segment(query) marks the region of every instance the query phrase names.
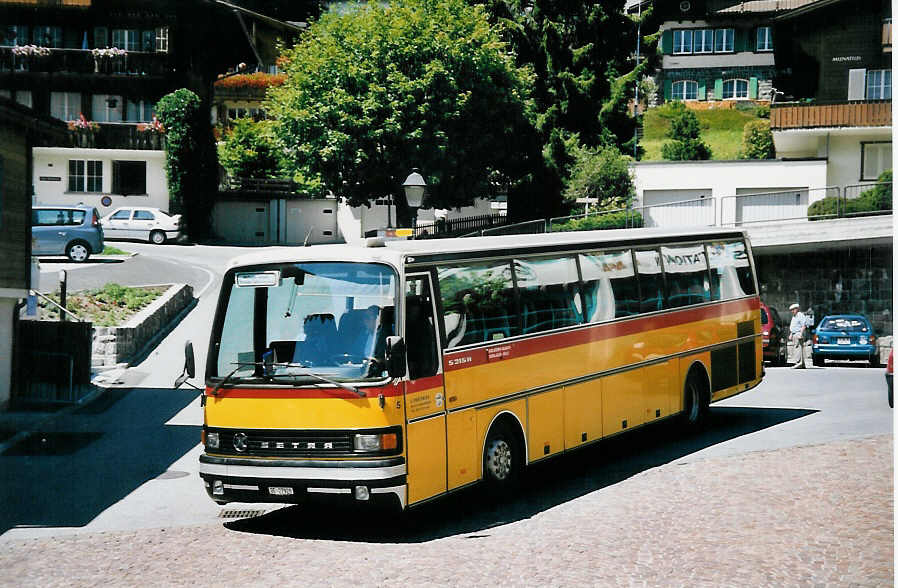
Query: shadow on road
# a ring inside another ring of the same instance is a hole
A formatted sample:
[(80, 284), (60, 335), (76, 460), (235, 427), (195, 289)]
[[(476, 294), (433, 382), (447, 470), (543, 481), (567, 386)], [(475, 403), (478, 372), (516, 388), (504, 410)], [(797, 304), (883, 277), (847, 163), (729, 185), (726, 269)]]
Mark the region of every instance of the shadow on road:
[(613, 438), (553, 460), (531, 467), (519, 491), (499, 502), (489, 499), (477, 488), (467, 489), (399, 515), (394, 512), (375, 512), (367, 509), (330, 507), (314, 508), (295, 506), (284, 508), (259, 517), (229, 522), (224, 526), (235, 531), (297, 538), (399, 543), (417, 543), (462, 534), (471, 534), (471, 538), (486, 536), (490, 528), (526, 519), (546, 510), (713, 445), (812, 414), (816, 410), (736, 407), (714, 407), (711, 411), (707, 427), (701, 434), (685, 437), (680, 435), (672, 422), (653, 425), (618, 438)]
[(72, 413), (62, 415), (5, 452), (0, 460), (0, 533), (16, 526), (59, 527), (84, 526), (107, 508), (125, 497), (144, 483), (166, 473), (170, 465), (199, 443), (199, 427), (165, 425), (172, 417), (197, 398), (197, 392), (166, 389), (132, 389), (128, 390), (109, 390), (95, 402)]

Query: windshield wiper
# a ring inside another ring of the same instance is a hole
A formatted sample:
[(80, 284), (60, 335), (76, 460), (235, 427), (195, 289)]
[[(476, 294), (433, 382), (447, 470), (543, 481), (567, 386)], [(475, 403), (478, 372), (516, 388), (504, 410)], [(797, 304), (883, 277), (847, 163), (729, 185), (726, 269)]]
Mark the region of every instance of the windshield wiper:
[[(245, 363), (241, 362), (237, 363), (237, 367), (229, 373), (215, 386), (211, 392), (211, 395), (216, 396), (218, 392), (225, 384), (229, 383), (236, 372), (242, 368), (249, 365), (260, 365), (256, 363)], [(237, 379), (233, 380), (237, 382)]]
[[(302, 371), (298, 375), (303, 375), (312, 377), (322, 381), (347, 390), (361, 397), (367, 397), (366, 393), (362, 390), (354, 386), (336, 381), (311, 371), (301, 364), (297, 363), (278, 363), (274, 364), (269, 364), (273, 367), (290, 368), (300, 368)], [(293, 376), (294, 374), (288, 375), (276, 375), (268, 376), (271, 378), (283, 378)]]

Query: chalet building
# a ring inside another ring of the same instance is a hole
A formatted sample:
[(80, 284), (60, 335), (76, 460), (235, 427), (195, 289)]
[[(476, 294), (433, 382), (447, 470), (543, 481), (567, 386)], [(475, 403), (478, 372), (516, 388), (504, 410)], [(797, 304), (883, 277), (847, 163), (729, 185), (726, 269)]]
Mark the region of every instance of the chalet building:
[(771, 111), (771, 125), (778, 157), (819, 157), (827, 159), (827, 185), (843, 187), (846, 197), (855, 196), (884, 171), (892, 168), (891, 21), (890, 4), (883, 0), (819, 0), (776, 20), (781, 41), (776, 58), (785, 66), (775, 83), (792, 101), (777, 101)]
[(66, 139), (66, 127), (64, 123), (47, 116), (37, 117), (31, 109), (15, 103), (7, 98), (0, 97), (0, 194), (0, 255), (3, 259), (0, 269), (0, 411), (6, 407), (10, 399), (13, 348), (14, 318), (19, 300), (26, 296), (31, 284), (31, 200), (32, 148)]
[(258, 46), (274, 46), (274, 39), (293, 35), (301, 28), (221, 0), (0, 0), (0, 95), (30, 108), (39, 116), (49, 116), (68, 123), (69, 134), (54, 145), (35, 149), (33, 178), (34, 202), (60, 204), (84, 203), (97, 206), (102, 213), (122, 204), (168, 207), (169, 200), (164, 168), (164, 134), (153, 122), (154, 105), (163, 96), (179, 88), (189, 88), (211, 107), (214, 81), (225, 72), (241, 67), (253, 70), (266, 65)]

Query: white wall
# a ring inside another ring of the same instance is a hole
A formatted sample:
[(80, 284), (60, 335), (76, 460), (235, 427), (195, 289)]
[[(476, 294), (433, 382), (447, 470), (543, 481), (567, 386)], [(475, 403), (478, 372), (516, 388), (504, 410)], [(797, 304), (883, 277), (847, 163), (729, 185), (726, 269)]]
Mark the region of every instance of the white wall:
[[(696, 215), (696, 225), (731, 223), (737, 219), (737, 198), (727, 198), (737, 194), (773, 192), (784, 186), (796, 186), (809, 191), (808, 203), (823, 198), (825, 194), (824, 188), (827, 184), (827, 162), (823, 160), (784, 161), (780, 160), (740, 160), (735, 161), (671, 162), (638, 162), (631, 165), (637, 196), (638, 205), (642, 206), (648, 195), (648, 204), (659, 199), (670, 202), (673, 195), (698, 198), (709, 193), (713, 201), (713, 213), (709, 212), (712, 203), (700, 203), (701, 213)], [(651, 216), (657, 226), (665, 226), (663, 211), (654, 210)], [(670, 215), (677, 226), (682, 224), (681, 215), (671, 206)], [(708, 222), (710, 213), (715, 215), (715, 223)], [(765, 213), (779, 219), (774, 210)]]
[[(90, 149), (46, 147), (35, 147), (33, 151), (33, 180), (35, 204), (63, 204), (72, 205), (80, 203), (95, 206), (103, 217), (117, 207), (127, 205), (156, 207), (169, 211), (169, 197), (165, 166), (165, 152), (160, 150)], [(146, 161), (146, 195), (135, 195), (123, 196), (112, 193), (113, 161), (119, 160), (134, 161)], [(102, 193), (68, 192), (68, 163), (70, 159), (98, 160), (103, 162)], [(101, 202), (103, 196), (110, 196), (112, 203), (108, 206), (103, 206)]]
[(827, 186), (839, 186), (852, 185), (861, 183), (861, 142), (874, 141), (891, 141), (891, 127), (852, 127), (848, 128), (816, 129), (799, 129), (773, 132), (773, 136), (778, 157), (828, 157)]

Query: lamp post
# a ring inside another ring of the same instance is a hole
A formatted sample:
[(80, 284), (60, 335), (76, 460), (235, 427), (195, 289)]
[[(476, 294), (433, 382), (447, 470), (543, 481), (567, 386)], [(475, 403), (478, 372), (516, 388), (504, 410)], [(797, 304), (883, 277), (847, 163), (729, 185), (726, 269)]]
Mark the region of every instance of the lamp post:
[(403, 184), (406, 200), (408, 205), (411, 210), (413, 235), (416, 235), (417, 212), (422, 204), (426, 189), (426, 183), (418, 168), (413, 168), (411, 172)]

